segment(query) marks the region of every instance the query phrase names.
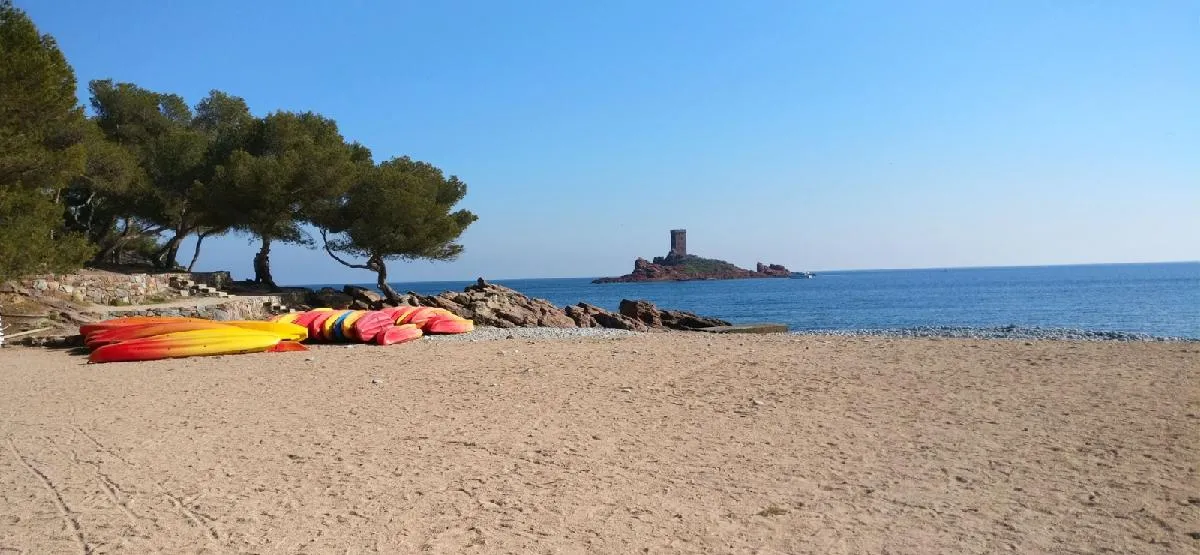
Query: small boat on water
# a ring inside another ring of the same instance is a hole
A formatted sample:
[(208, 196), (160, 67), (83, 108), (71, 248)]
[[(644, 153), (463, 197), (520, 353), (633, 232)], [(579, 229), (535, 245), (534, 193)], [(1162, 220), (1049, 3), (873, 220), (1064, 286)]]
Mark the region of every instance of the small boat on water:
[(806, 272), (803, 271), (799, 272), (792, 272), (789, 277), (792, 279), (811, 279), (816, 275), (811, 272)]

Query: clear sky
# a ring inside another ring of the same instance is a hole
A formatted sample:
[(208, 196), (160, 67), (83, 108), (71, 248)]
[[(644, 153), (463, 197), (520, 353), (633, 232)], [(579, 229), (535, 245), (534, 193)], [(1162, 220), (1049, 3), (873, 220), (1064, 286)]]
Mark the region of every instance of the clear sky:
[[(367, 144), (379, 159), (405, 154), (434, 163), (469, 184), (465, 206), (481, 217), (462, 238), (467, 252), (454, 263), (395, 263), (390, 273), (397, 280), (591, 276), (627, 273), (634, 257), (666, 254), (669, 228), (687, 228), (689, 251), (747, 266), (759, 261), (782, 263), (795, 270), (1200, 260), (1200, 3), (1193, 1), (752, 1), (700, 0), (325, 2), (282, 0), (174, 2), (155, 0), (17, 0), (41, 28), (56, 37), (79, 77), (82, 103), (90, 79), (109, 78), (182, 95), (193, 104), (214, 88), (244, 97), (258, 115), (275, 110), (312, 110), (336, 119), (345, 137)], [(342, 268), (320, 251), (277, 247), (272, 266), (281, 284), (371, 281), (374, 274)], [(207, 242), (200, 269), (230, 269), (238, 279), (250, 276), (253, 246), (242, 236)]]

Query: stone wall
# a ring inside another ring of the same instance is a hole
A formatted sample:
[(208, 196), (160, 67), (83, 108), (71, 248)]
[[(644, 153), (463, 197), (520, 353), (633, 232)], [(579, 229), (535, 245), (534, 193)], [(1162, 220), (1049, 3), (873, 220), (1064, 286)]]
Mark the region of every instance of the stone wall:
[(42, 275), (29, 277), (7, 284), (8, 288), (19, 288), (32, 297), (49, 296), (103, 305), (142, 304), (178, 299), (181, 294), (170, 283), (172, 279), (189, 279), (191, 274), (183, 273), (140, 274), (125, 274), (109, 272), (85, 272), (60, 275)]
[(104, 317), (129, 316), (174, 316), (193, 317), (217, 320), (265, 320), (274, 314), (270, 307), (280, 305), (280, 298), (276, 296), (247, 296), (243, 297), (232, 297), (227, 301), (217, 304), (205, 304), (193, 306), (156, 308), (148, 307), (143, 310), (129, 310), (106, 313)]

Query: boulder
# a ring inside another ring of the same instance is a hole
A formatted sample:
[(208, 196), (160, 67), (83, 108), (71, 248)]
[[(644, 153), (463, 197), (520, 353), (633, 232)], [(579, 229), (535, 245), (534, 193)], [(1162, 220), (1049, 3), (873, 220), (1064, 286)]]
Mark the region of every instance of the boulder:
[(677, 310), (661, 310), (660, 315), (664, 326), (671, 329), (691, 331), (707, 328), (722, 326), (730, 326), (730, 322), (714, 318), (700, 316), (690, 312)]
[(691, 331), (718, 326), (727, 326), (731, 323), (719, 319), (700, 316), (690, 312), (678, 310), (660, 310), (654, 304), (644, 300), (626, 300), (621, 301), (619, 309), (621, 315), (639, 321), (652, 328), (666, 328), (678, 330)]
[(599, 307), (581, 302), (576, 305), (566, 307), (564, 311), (568, 317), (572, 318), (578, 327), (620, 329), (634, 331), (647, 331), (648, 327), (640, 321), (618, 314), (614, 314)]
[(663, 323), (660, 312), (653, 303), (643, 300), (631, 300), (625, 299), (620, 302), (619, 309), (620, 314), (627, 317), (641, 322), (647, 326), (653, 328), (659, 328), (663, 327)]
[(478, 325), (493, 325), (499, 327), (576, 327), (575, 321), (569, 317), (560, 309), (548, 301), (542, 299), (530, 298), (514, 290), (499, 285), (491, 284), (480, 278), (476, 284), (465, 288), (463, 293), (450, 296), (441, 296), (465, 308), (472, 315), (463, 317), (469, 317)]
[(774, 264), (764, 264), (760, 262), (757, 265), (756, 272), (766, 277), (790, 277), (791, 271), (782, 265)]
[(529, 297), (509, 288), (489, 283), (480, 277), (476, 284), (466, 287), (463, 292), (445, 292), (435, 296), (426, 296), (410, 292), (401, 297), (401, 303), (416, 306), (426, 306), (443, 308), (461, 317), (472, 320), (476, 325), (505, 328), (522, 327), (555, 327), (559, 328), (576, 327), (576, 322), (559, 308), (548, 301)]
[(354, 300), (351, 308), (363, 310), (377, 310), (384, 305), (385, 298), (379, 293), (375, 291), (364, 287), (352, 285), (347, 285), (343, 287), (343, 292)]
[(311, 307), (316, 308), (325, 307), (337, 309), (344, 309), (349, 307), (355, 300), (349, 295), (330, 287), (326, 287), (316, 291), (310, 291), (307, 295), (305, 304)]

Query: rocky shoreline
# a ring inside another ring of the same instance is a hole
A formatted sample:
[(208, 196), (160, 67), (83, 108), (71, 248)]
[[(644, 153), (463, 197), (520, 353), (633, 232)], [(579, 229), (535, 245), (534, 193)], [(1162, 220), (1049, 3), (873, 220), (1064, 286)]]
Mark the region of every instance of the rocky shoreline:
[(468, 286), (461, 292), (446, 291), (437, 295), (425, 295), (409, 292), (391, 302), (375, 290), (347, 284), (340, 293), (330, 287), (314, 293), (314, 305), (365, 310), (377, 310), (386, 306), (406, 305), (435, 307), (445, 309), (482, 327), (509, 328), (597, 328), (639, 332), (663, 330), (689, 331), (712, 327), (729, 326), (730, 322), (679, 310), (660, 309), (647, 300), (621, 300), (617, 313), (583, 302), (565, 307), (559, 307), (543, 299), (532, 298), (514, 290), (479, 278), (476, 284)]
[[(903, 339), (964, 339), (1020, 341), (1143, 342), (1200, 342), (1198, 338), (1167, 337), (1125, 332), (1054, 328), (1012, 327), (1007, 326), (990, 328), (942, 327), (928, 327), (886, 330), (878, 329), (846, 330), (807, 330), (788, 332), (791, 336), (871, 337)], [(447, 336), (435, 336), (438, 341), (536, 340), (585, 339), (590, 338), (612, 339), (637, 336), (640, 332), (600, 328), (505, 328), (480, 327), (470, 334)]]
[[(472, 320), (483, 330), (491, 328), (502, 330), (524, 329), (517, 332), (486, 332), (471, 337), (491, 339), (513, 336), (523, 338), (563, 338), (622, 335), (605, 334), (601, 330), (636, 332), (671, 330), (694, 331), (709, 327), (730, 326), (730, 322), (684, 311), (659, 309), (647, 300), (622, 300), (617, 313), (584, 302), (565, 307), (558, 307), (548, 301), (528, 297), (507, 287), (489, 283), (481, 278), (476, 284), (465, 288), (462, 293), (448, 292), (430, 296), (409, 292), (402, 296), (401, 304), (441, 307)], [(787, 333), (802, 335), (873, 337), (1052, 341), (1108, 341), (1131, 342), (1200, 341), (1200, 338), (1171, 337), (1120, 331), (1010, 326), (995, 327), (930, 326), (896, 329), (847, 329), (795, 330)], [(349, 285), (339, 292), (330, 288), (317, 292), (317, 296), (325, 300), (321, 305), (342, 308), (375, 309), (389, 304), (375, 290)], [(565, 330), (572, 330), (567, 333), (534, 330)], [(588, 328), (599, 333), (587, 333)]]

